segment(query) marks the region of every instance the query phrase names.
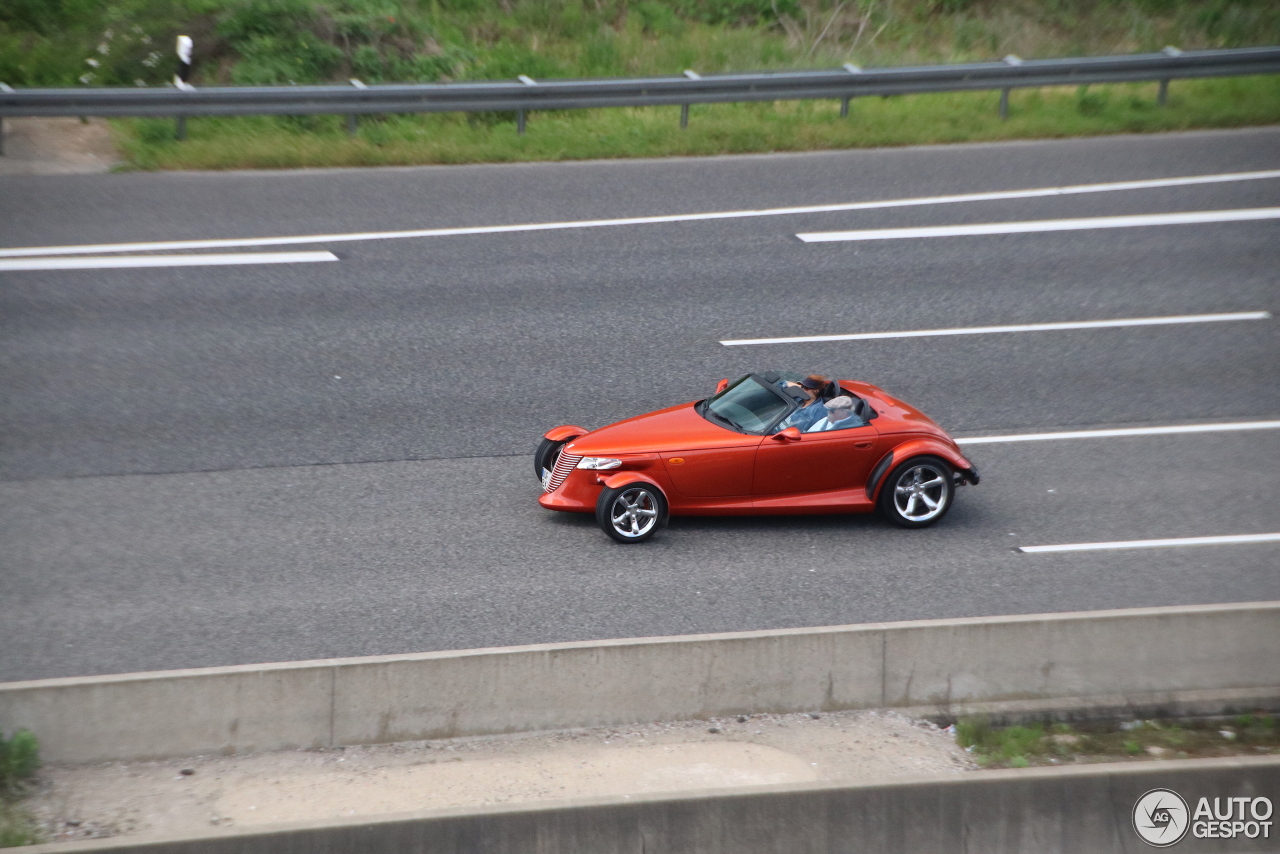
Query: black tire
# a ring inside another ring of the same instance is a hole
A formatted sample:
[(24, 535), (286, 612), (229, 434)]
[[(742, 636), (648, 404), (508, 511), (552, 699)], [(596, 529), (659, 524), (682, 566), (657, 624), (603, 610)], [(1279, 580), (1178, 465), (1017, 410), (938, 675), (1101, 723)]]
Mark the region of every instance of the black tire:
[(894, 468), (884, 482), (878, 501), (880, 512), (896, 525), (907, 528), (922, 528), (934, 524), (946, 515), (954, 498), (955, 490), (953, 469), (947, 462), (937, 456), (919, 456), (911, 458)]
[(644, 542), (666, 524), (668, 516), (668, 502), (659, 488), (644, 482), (634, 482), (615, 488), (604, 488), (597, 501), (596, 518), (602, 530), (617, 542), (625, 544)]
[(565, 442), (543, 438), (537, 447), (534, 460), (535, 475), (541, 483), (543, 482), (543, 468), (549, 471), (553, 469)]

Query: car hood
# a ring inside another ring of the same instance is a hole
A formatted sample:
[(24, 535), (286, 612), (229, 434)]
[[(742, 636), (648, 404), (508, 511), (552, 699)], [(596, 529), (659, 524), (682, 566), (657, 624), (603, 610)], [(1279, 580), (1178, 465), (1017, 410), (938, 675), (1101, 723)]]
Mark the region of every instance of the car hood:
[(686, 403), (623, 420), (591, 432), (574, 440), (565, 448), (566, 452), (582, 456), (611, 456), (625, 454), (662, 453), (678, 450), (691, 450), (737, 446), (761, 442), (760, 436), (737, 433), (709, 422), (694, 410), (695, 403)]

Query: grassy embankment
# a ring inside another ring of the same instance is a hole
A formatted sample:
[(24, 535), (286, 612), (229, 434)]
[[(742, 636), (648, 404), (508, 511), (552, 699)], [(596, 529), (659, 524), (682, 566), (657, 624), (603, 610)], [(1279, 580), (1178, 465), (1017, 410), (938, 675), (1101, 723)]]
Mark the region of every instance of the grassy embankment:
[[(868, 67), (997, 59), (1011, 53), (1030, 58), (1153, 51), (1170, 43), (1188, 49), (1280, 44), (1280, 5), (1268, 0), (709, 0), (228, 0), (120, 0), (109, 7), (91, 0), (12, 0), (0, 10), (0, 80), (21, 85), (160, 84), (172, 73), (172, 36), (185, 31), (196, 39), (197, 84), (278, 84), (359, 78), (365, 81), (494, 79), (631, 75), (833, 66), (849, 61)], [(347, 138), (342, 117), (192, 119), (187, 142), (174, 142), (169, 120), (115, 121), (117, 144), (137, 168), (232, 168), (485, 162), (784, 151), (1243, 126), (1280, 122), (1280, 76), (1173, 82), (1167, 108), (1155, 105), (1156, 84), (1014, 91), (1007, 123), (997, 116), (998, 92), (855, 99), (848, 119), (840, 119), (838, 101), (692, 106), (688, 130), (678, 128), (678, 107), (533, 113), (521, 138), (512, 114), (363, 117), (356, 138)]]

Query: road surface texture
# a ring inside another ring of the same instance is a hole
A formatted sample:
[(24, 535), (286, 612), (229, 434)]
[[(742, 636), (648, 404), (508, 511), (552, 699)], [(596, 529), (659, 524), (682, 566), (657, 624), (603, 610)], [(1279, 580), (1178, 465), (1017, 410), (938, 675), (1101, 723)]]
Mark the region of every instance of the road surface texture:
[[(793, 369), (871, 381), (918, 406), (958, 437), (1280, 419), (1280, 319), (877, 340), (724, 346), (720, 340), (1250, 312), (1280, 313), (1280, 220), (853, 242), (803, 243), (797, 233), (1279, 207), (1280, 177), (1043, 197), (540, 231), (184, 250), (221, 253), (331, 250), (337, 262), (0, 272), (0, 680), (545, 642), (913, 619), (1280, 598), (1280, 543), (1025, 554), (1015, 546), (1280, 532), (1280, 429), (971, 445), (983, 484), (962, 489), (948, 518), (930, 530), (902, 531), (875, 517), (677, 519), (648, 545), (616, 546), (587, 518), (542, 511), (529, 457), (543, 430), (565, 422), (591, 427), (711, 393), (717, 380), (755, 369)], [(0, 248), (511, 225), (834, 204), (1280, 169), (1280, 128), (1241, 131), (710, 159), (251, 173), (0, 177)]]

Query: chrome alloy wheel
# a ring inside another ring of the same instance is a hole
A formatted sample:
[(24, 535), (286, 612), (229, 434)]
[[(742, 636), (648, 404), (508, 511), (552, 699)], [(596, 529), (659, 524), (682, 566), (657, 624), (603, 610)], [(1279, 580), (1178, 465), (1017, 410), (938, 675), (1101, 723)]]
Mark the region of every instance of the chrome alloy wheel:
[(648, 534), (657, 523), (659, 514), (652, 494), (648, 489), (636, 487), (626, 489), (617, 496), (610, 509), (609, 515), (612, 526), (619, 535), (629, 538), (637, 538)]
[(895, 506), (899, 514), (908, 521), (917, 523), (928, 522), (946, 511), (947, 504), (946, 500), (948, 487), (947, 474), (930, 464), (922, 463), (909, 469), (898, 478), (894, 493)]

